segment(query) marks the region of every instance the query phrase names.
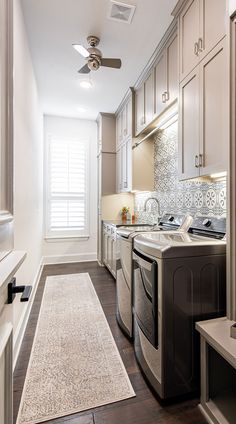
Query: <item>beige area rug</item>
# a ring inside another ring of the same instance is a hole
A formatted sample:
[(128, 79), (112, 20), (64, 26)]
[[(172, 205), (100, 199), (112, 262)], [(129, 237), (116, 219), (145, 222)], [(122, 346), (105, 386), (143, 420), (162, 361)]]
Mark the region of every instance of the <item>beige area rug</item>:
[(133, 389), (112, 335), (100, 303), (88, 273), (69, 275), (48, 277), (46, 283), (37, 327), (28, 368), (18, 416), (17, 424), (34, 424), (115, 402), (135, 396)]

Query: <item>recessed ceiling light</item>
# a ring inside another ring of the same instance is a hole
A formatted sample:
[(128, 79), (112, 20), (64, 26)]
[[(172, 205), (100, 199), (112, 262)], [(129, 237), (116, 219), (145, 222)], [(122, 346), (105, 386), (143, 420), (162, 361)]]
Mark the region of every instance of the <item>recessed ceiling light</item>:
[(89, 80), (84, 80), (80, 81), (80, 86), (83, 88), (88, 89), (92, 87), (92, 82)]

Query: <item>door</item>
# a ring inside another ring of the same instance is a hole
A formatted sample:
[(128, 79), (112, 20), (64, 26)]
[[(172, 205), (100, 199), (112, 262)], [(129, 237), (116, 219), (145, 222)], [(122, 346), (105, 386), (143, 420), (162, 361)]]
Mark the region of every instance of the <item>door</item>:
[(122, 324), (125, 328), (129, 336), (133, 335), (132, 334), (132, 297), (131, 290), (132, 268), (132, 243), (127, 239), (118, 235), (117, 242), (118, 249), (119, 255), (119, 260), (117, 264), (117, 279), (116, 283), (117, 305), (117, 311), (118, 319)]
[(12, 347), (13, 341), (11, 320), (6, 318), (0, 317), (0, 422), (4, 424), (13, 424), (12, 394), (12, 377), (13, 373), (12, 364), (12, 353), (13, 349)]
[(200, 35), (200, 0), (189, 0), (180, 15), (179, 20), (179, 29), (180, 37), (179, 41), (180, 45), (179, 72), (181, 81), (192, 71), (199, 61), (197, 45)]
[(126, 142), (122, 145), (121, 149), (121, 153), (122, 169), (122, 187), (121, 191), (127, 191), (128, 186), (127, 175), (127, 155)]
[(103, 250), (102, 248), (103, 256), (103, 262), (106, 266), (107, 262), (107, 228), (105, 224), (103, 224)]
[(128, 139), (129, 138), (133, 136), (133, 125), (132, 108), (132, 95), (131, 98), (127, 101), (126, 108), (126, 113), (127, 135), (126, 133)]
[(136, 135), (137, 135), (141, 132), (145, 125), (145, 105), (144, 100), (145, 92), (144, 83), (141, 87), (136, 90), (135, 95), (135, 127)]
[(228, 104), (229, 94), (228, 89), (227, 66), (226, 41), (225, 39), (215, 47), (200, 64), (200, 85), (201, 89), (200, 94), (200, 126), (201, 130), (200, 135), (200, 153), (202, 156), (200, 171), (200, 176), (209, 175), (215, 172), (227, 171), (227, 146), (229, 122), (229, 115)]
[(158, 281), (157, 262), (134, 250), (133, 253), (134, 275), (134, 310), (135, 318), (141, 330), (152, 345), (156, 348), (158, 347)]
[(0, 0), (0, 107), (0, 212), (0, 423), (7, 424), (13, 424), (12, 403), (12, 365), (13, 361), (12, 340), (12, 324), (13, 320), (12, 305), (7, 305), (7, 300), (8, 294), (7, 285), (14, 267), (12, 263), (13, 237), (13, 135), (13, 5), (12, 0)]
[(199, 54), (201, 59), (209, 53), (212, 48), (216, 46), (219, 41), (226, 35), (226, 0), (201, 0), (200, 4), (201, 8), (200, 14), (201, 18), (200, 25), (201, 25), (199, 39), (200, 43), (199, 48), (203, 50), (203, 52)]
[(166, 54), (166, 50), (164, 50), (161, 54), (156, 65), (154, 70), (155, 80), (155, 114), (156, 116), (160, 115), (165, 108), (166, 106), (166, 101), (167, 79), (167, 73)]
[(120, 193), (122, 190), (122, 168), (121, 153), (121, 149), (120, 147), (116, 154), (116, 189), (117, 193)]
[(166, 49), (167, 65), (167, 87), (166, 102), (166, 106), (168, 106), (175, 101), (178, 97), (178, 46), (178, 40), (177, 33), (172, 40), (170, 42)]
[(145, 82), (145, 98), (144, 102), (145, 106), (145, 126), (146, 126), (153, 120), (154, 116), (154, 73), (153, 69)]
[(119, 147), (122, 141), (122, 117), (121, 113), (119, 113), (116, 118), (116, 148), (120, 148)]
[(199, 102), (199, 67), (197, 67), (185, 80), (181, 82), (180, 87), (179, 110), (179, 178), (183, 180), (199, 176), (199, 121), (200, 117)]
[(129, 138), (126, 142), (126, 167), (127, 185), (127, 190), (129, 193), (132, 189), (132, 138)]

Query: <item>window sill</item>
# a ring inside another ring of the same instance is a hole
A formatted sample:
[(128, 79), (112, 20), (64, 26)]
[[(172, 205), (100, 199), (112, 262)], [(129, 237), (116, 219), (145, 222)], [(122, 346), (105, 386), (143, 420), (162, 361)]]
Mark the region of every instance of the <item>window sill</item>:
[(74, 236), (70, 235), (66, 236), (54, 236), (46, 235), (44, 238), (45, 241), (48, 242), (58, 242), (81, 241), (85, 241), (89, 239), (90, 237), (90, 235), (85, 235), (77, 236), (79, 235)]

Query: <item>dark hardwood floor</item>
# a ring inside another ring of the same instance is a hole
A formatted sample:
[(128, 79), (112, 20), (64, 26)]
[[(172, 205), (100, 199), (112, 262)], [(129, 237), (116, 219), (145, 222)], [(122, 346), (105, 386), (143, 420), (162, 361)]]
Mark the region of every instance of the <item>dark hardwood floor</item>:
[(47, 422), (55, 424), (131, 424), (207, 424), (197, 407), (199, 400), (197, 399), (177, 403), (162, 407), (147, 385), (139, 369), (136, 362), (132, 345), (129, 340), (125, 337), (116, 323), (115, 312), (115, 281), (106, 269), (98, 266), (96, 262), (83, 263), (52, 265), (45, 266), (43, 270), (34, 302), (14, 374), (14, 424), (16, 419), (31, 349), (38, 317), (46, 277), (51, 275), (77, 273), (84, 272), (88, 272), (92, 280), (113, 334), (115, 340), (135, 391), (137, 397), (126, 400), (87, 411)]

